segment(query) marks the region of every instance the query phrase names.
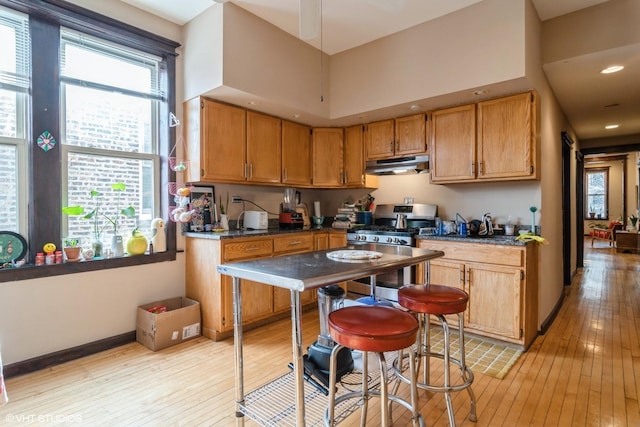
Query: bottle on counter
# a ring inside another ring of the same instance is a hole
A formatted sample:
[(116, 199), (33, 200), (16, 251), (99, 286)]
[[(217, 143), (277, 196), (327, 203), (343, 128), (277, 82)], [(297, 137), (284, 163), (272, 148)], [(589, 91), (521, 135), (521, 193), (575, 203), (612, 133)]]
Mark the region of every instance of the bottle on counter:
[(35, 264), (36, 266), (40, 266), (45, 264), (45, 256), (43, 252), (38, 252), (36, 255), (35, 260)]

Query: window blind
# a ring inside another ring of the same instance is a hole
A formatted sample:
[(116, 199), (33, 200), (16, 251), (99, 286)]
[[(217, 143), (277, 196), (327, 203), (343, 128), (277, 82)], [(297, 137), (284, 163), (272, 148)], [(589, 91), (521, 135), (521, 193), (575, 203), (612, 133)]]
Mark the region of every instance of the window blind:
[(28, 16), (5, 8), (0, 7), (0, 89), (27, 93), (30, 87), (30, 59), (31, 55), (28, 20)]

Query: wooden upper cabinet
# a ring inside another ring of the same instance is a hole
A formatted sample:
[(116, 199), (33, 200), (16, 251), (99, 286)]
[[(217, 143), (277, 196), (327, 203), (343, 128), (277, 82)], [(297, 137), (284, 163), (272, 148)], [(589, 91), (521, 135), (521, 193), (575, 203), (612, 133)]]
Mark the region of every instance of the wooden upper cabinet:
[(358, 125), (345, 128), (344, 133), (344, 161), (343, 184), (350, 187), (361, 187), (364, 183), (364, 126)]
[(187, 151), (187, 156), (190, 163), (187, 171), (188, 181), (194, 182), (219, 180), (223, 181), (240, 182), (244, 181), (244, 175), (246, 152), (246, 110), (212, 101), (203, 97), (196, 97), (184, 103), (184, 122)]
[(476, 104), (472, 104), (447, 109), (439, 110), (432, 113), (430, 127), (430, 161), (431, 181), (435, 183), (440, 182), (463, 181), (470, 181), (475, 179), (476, 150)]
[(366, 124), (365, 143), (366, 160), (370, 160), (388, 158), (394, 156), (395, 148), (395, 127), (394, 120), (390, 119)]
[(342, 186), (343, 174), (343, 162), (344, 156), (343, 137), (344, 133), (342, 128), (313, 128), (312, 156), (313, 162), (312, 170), (313, 178), (313, 185), (320, 187), (338, 187)]
[(281, 119), (251, 111), (247, 111), (247, 140), (246, 144), (247, 162), (246, 180), (249, 182), (262, 183), (280, 183), (282, 158), (281, 153)]
[(537, 95), (534, 91), (521, 94), (485, 101), (475, 104), (440, 110), (433, 112), (430, 127), (430, 158), (431, 180), (435, 183), (446, 183), (537, 179), (539, 174), (536, 167)]
[(417, 114), (415, 115), (380, 121), (367, 124), (366, 128), (366, 159), (369, 160), (391, 158), (419, 154), (424, 154), (427, 152), (425, 114)]
[(534, 178), (537, 173), (535, 166), (536, 148), (536, 95), (533, 91), (521, 94), (482, 102), (478, 103), (478, 154), (479, 160), (478, 179), (511, 179)]
[(427, 152), (426, 133), (426, 118), (425, 114), (417, 114), (395, 119), (395, 156), (402, 156), (418, 154), (423, 154)]
[(312, 177), (311, 170), (311, 127), (284, 120), (282, 122), (282, 175), (281, 183), (294, 186), (310, 186)]

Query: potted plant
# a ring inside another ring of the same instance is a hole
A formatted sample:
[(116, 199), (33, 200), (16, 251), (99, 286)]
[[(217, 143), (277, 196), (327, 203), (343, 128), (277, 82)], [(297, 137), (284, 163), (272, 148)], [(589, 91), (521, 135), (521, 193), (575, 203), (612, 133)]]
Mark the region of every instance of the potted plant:
[(62, 212), (68, 215), (82, 215), (82, 219), (89, 219), (93, 220), (93, 228), (94, 240), (93, 244), (94, 256), (98, 257), (102, 255), (102, 233), (109, 224), (113, 227), (112, 246), (113, 256), (124, 256), (124, 250), (122, 236), (118, 234), (119, 219), (120, 215), (127, 217), (135, 217), (135, 207), (129, 206), (120, 210), (120, 194), (126, 190), (126, 184), (119, 182), (110, 184), (111, 189), (116, 192), (116, 215), (107, 215), (102, 207), (104, 200), (105, 194), (95, 189), (90, 191), (89, 195), (94, 204), (92, 209), (86, 208), (82, 206), (70, 206), (62, 208)]
[(595, 212), (595, 208), (592, 206), (590, 206), (589, 211), (589, 217), (591, 218), (595, 218), (596, 213)]
[(630, 231), (637, 231), (637, 227), (636, 226), (638, 219), (638, 217), (634, 214), (629, 217), (629, 221), (631, 222), (632, 227)]
[(76, 262), (80, 260), (82, 247), (80, 245), (80, 240), (76, 238), (64, 238), (63, 241), (63, 251), (65, 255), (67, 262)]

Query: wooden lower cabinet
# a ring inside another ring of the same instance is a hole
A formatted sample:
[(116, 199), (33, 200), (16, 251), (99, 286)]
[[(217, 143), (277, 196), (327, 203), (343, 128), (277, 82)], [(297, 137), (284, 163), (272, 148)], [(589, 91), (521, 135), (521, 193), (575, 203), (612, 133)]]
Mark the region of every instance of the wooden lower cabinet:
[[(313, 233), (297, 233), (293, 234), (273, 237), (274, 245), (274, 256), (279, 256), (299, 253), (310, 252), (314, 250), (314, 238)], [(291, 304), (291, 291), (283, 288), (273, 287), (273, 312), (285, 312), (290, 310)], [(309, 304), (314, 301), (315, 290), (309, 290), (301, 293), (301, 305)]]
[[(342, 247), (346, 245), (346, 233), (342, 231), (326, 231), (322, 230), (261, 237), (225, 239), (220, 240), (187, 236), (185, 240), (185, 270), (186, 296), (200, 302), (202, 315), (202, 334), (213, 340), (225, 339), (233, 334), (233, 310), (232, 277), (217, 273), (217, 266), (225, 263), (307, 252), (322, 249), (316, 245), (326, 242), (333, 247)], [(248, 327), (261, 325), (280, 318), (290, 311), (291, 291), (246, 280), (242, 280), (242, 302), (243, 326)], [(316, 300), (316, 290), (310, 290), (301, 295), (302, 305), (314, 304)]]
[[(429, 267), (428, 282), (464, 289), (469, 295), (469, 302), (464, 317), (466, 330), (473, 333), (521, 345), (527, 349), (537, 335), (538, 288), (537, 269), (537, 247), (534, 243), (526, 246), (514, 246), (436, 241), (423, 239), (418, 242), (418, 247), (445, 251), (445, 256), (431, 261)], [(457, 318), (453, 317), (448, 320), (453, 322)]]

